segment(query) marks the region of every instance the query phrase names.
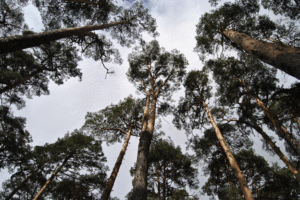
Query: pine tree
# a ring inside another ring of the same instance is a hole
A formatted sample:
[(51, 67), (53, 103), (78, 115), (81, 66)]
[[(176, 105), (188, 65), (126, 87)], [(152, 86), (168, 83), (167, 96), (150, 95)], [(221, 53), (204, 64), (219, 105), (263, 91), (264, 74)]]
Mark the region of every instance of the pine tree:
[(268, 103), (267, 99), (271, 96), (272, 91), (276, 90), (276, 82), (278, 81), (275, 76), (276, 75), (275, 71), (269, 69), (256, 59), (242, 54), (239, 61), (232, 57), (225, 59), (211, 60), (207, 62), (206, 67), (212, 70), (216, 81), (219, 85), (219, 94), (223, 96), (221, 102), (224, 105), (233, 105), (238, 102), (243, 96), (248, 95), (252, 97), (263, 112), (276, 129), (281, 137), (284, 138), (289, 145), (297, 155), (300, 155), (299, 145), (296, 139), (292, 134), (288, 132), (287, 128), (282, 125), (278, 118), (268, 107)]
[[(300, 59), (299, 55), (300, 51), (298, 43), (294, 43), (294, 34), (299, 40), (299, 30), (295, 27), (288, 31), (286, 26), (276, 24), (270, 20), (267, 16), (258, 16), (259, 6), (255, 1), (246, 2), (242, 3), (226, 3), (219, 8), (203, 15), (200, 20), (197, 26), (197, 37), (196, 35), (197, 45), (195, 50), (202, 54), (208, 53), (212, 55), (216, 53), (221, 43), (224, 48), (235, 48), (258, 58), (264, 62), (277, 68), (298, 79), (300, 79), (300, 74), (299, 65)], [(284, 35), (289, 35), (286, 42), (284, 40)]]
[[(184, 190), (187, 184), (191, 189), (198, 189), (197, 169), (193, 167), (193, 157), (187, 154), (183, 154), (180, 147), (175, 147), (172, 141), (168, 140), (159, 139), (151, 144), (148, 160), (149, 164), (148, 171), (148, 197), (151, 196), (156, 199), (163, 200), (168, 199), (173, 196), (179, 195), (179, 190), (182, 189)], [(130, 169), (131, 175), (134, 175), (135, 167)], [(181, 195), (180, 199), (185, 199), (187, 198)], [(185, 196), (189, 196), (188, 194)]]
[(144, 102), (139, 99), (135, 100), (130, 96), (121, 101), (116, 105), (111, 105), (100, 111), (95, 113), (88, 113), (86, 117), (86, 121), (82, 129), (91, 134), (95, 137), (100, 138), (101, 141), (106, 141), (108, 145), (117, 141), (121, 141), (121, 139), (125, 139), (124, 143), (110, 177), (106, 186), (101, 196), (101, 200), (108, 200), (123, 160), (131, 135), (138, 137), (139, 136), (141, 124), (143, 113)]
[[(133, 186), (133, 200), (145, 200), (147, 197), (147, 175), (149, 150), (153, 134), (157, 109), (157, 102), (159, 97), (163, 97), (164, 100), (170, 100), (173, 92), (179, 89), (181, 79), (185, 73), (185, 69), (188, 63), (183, 54), (180, 54), (178, 50), (173, 50), (169, 53), (160, 47), (157, 41), (152, 41), (149, 43), (142, 43), (141, 46), (137, 47), (135, 52), (131, 53), (128, 58), (130, 65), (129, 70), (127, 74), (130, 82), (133, 82), (136, 86), (138, 90), (146, 95), (146, 102), (143, 115), (141, 132), (137, 158), (136, 171)], [(164, 104), (164, 108), (166, 108), (166, 104)]]
[[(0, 39), (0, 54), (4, 54), (36, 46), (61, 39), (73, 37), (71, 40), (83, 46), (83, 51), (90, 47), (95, 50), (86, 51), (88, 55), (96, 57), (100, 55), (111, 54), (113, 49), (105, 49), (105, 46), (111, 45), (111, 42), (104, 39), (105, 35), (100, 35), (90, 32), (94, 30), (109, 30), (111, 33), (113, 38), (117, 39), (121, 45), (129, 46), (137, 40), (141, 38), (141, 33), (145, 31), (155, 35), (157, 34), (155, 31), (156, 27), (155, 20), (148, 13), (141, 3), (137, 2), (129, 9), (123, 9), (119, 8), (110, 1), (105, 2), (105, 6), (100, 6), (100, 11), (98, 6), (79, 3), (69, 2), (64, 3), (55, 1), (55, 3), (47, 5), (48, 1), (36, 1), (37, 8), (41, 8), (41, 14), (47, 31), (42, 33), (32, 34), (25, 36), (21, 36), (7, 37)], [(62, 24), (72, 28), (61, 29)], [(84, 22), (85, 26), (77, 27), (82, 24), (79, 22)], [(102, 52), (99, 50), (107, 50), (107, 52)], [(61, 7), (64, 10), (56, 10)], [(113, 54), (119, 54), (114, 50)], [(55, 14), (62, 15), (60, 18)], [(46, 21), (50, 19), (50, 23)]]
[[(88, 136), (84, 135), (81, 131), (76, 130), (70, 134), (66, 134), (65, 137), (52, 144), (47, 144), (45, 145), (48, 150), (49, 155), (50, 159), (50, 176), (43, 186), (34, 198), (36, 200), (40, 198), (51, 183), (54, 179), (58, 179), (62, 180), (66, 177), (70, 178), (78, 176), (81, 170), (85, 170), (91, 173), (99, 174), (102, 178), (105, 177), (106, 171), (107, 170), (103, 163), (107, 161), (102, 151), (101, 142), (95, 140), (92, 136)], [(99, 179), (100, 182), (104, 180)]]
[(175, 115), (174, 124), (180, 129), (183, 125), (187, 129), (195, 129), (203, 124), (202, 120), (204, 112), (208, 115), (209, 120), (215, 131), (216, 136), (222, 148), (225, 153), (230, 165), (234, 170), (235, 177), (236, 177), (245, 199), (253, 199), (253, 197), (244, 176), (241, 171), (238, 165), (230, 148), (226, 142), (220, 130), (217, 125), (211, 112), (206, 103), (206, 102), (211, 96), (210, 92), (211, 88), (208, 84), (209, 80), (207, 75), (202, 71), (191, 71), (188, 75), (184, 83), (185, 89), (185, 98), (182, 98), (179, 105), (177, 109), (174, 113)]

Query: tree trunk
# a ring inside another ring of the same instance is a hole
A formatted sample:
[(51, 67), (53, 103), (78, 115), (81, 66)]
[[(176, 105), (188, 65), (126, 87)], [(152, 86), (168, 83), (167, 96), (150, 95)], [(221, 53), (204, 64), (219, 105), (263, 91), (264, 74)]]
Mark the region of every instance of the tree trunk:
[(266, 115), (270, 120), (279, 132), (281, 136), (282, 136), (297, 155), (300, 155), (300, 146), (296, 140), (287, 130), (280, 122), (269, 110), (265, 105), (257, 96), (253, 94), (244, 81), (239, 78), (236, 78), (245, 88), (249, 94), (255, 98), (257, 105), (261, 107)]
[(300, 182), (300, 177), (299, 173), (294, 167), (287, 157), (281, 152), (280, 148), (276, 146), (276, 145), (272, 140), (262, 129), (256, 122), (252, 117), (250, 118), (253, 125), (249, 124), (251, 123), (245, 123), (248, 125), (253, 128), (260, 134), (261, 134), (264, 139), (271, 147), (274, 151), (286, 165), (289, 169), (295, 176), (298, 181)]
[[(150, 146), (153, 134), (155, 122), (156, 106), (156, 101), (157, 97), (153, 94), (151, 97), (151, 108), (150, 115), (148, 121), (147, 130), (142, 130), (140, 137), (136, 167), (136, 169), (133, 186), (133, 200), (147, 200), (147, 184), (148, 162), (148, 158)], [(144, 123), (145, 114), (148, 114), (145, 116), (148, 116), (149, 110), (149, 103), (148, 105), (146, 104), (144, 113), (143, 122)], [(149, 96), (147, 97), (147, 103), (148, 101)], [(148, 107), (148, 110), (145, 109)]]
[(157, 179), (157, 183), (158, 191), (158, 196), (159, 200), (161, 200), (161, 195), (160, 197), (161, 190), (160, 186), (161, 186), (160, 182), (160, 178), (159, 173), (160, 173), (159, 166), (156, 162)]
[(248, 53), (258, 58), (264, 62), (273, 66), (300, 80), (300, 48), (293, 47), (285, 45), (278, 43), (270, 43), (263, 41), (255, 39), (246, 34), (243, 34), (229, 29), (225, 29), (222, 34), (234, 42), (238, 46), (244, 50)]
[(233, 168), (236, 177), (242, 190), (244, 196), (246, 200), (254, 200), (254, 199), (246, 181), (234, 157), (234, 156), (225, 140), (216, 123), (215, 122), (213, 117), (209, 110), (207, 105), (204, 100), (201, 100), (202, 103), (213, 127), (215, 131), (217, 137), (226, 155), (231, 167)]
[(41, 196), (47, 187), (52, 181), (56, 176), (57, 174), (60, 170), (67, 162), (72, 156), (74, 154), (70, 153), (64, 160), (63, 162), (51, 176), (44, 185), (38, 193), (33, 200), (38, 200)]
[(40, 69), (36, 70), (38, 71), (33, 72), (29, 75), (25, 77), (21, 80), (13, 84), (9, 85), (6, 86), (0, 89), (0, 94), (1, 94), (10, 90), (22, 84), (28, 80), (29, 80), (33, 77), (37, 75), (44, 70)]
[(4, 54), (32, 47), (38, 46), (45, 43), (58, 40), (64, 38), (74, 35), (76, 35), (94, 30), (98, 30), (105, 29), (122, 24), (129, 24), (131, 20), (123, 20), (123, 21), (108, 23), (110, 24), (97, 25), (93, 25), (74, 28), (62, 29), (44, 32), (25, 36), (11, 36), (13, 37), (0, 38), (0, 54)]
[(164, 163), (163, 168), (163, 184), (162, 182), (163, 187), (163, 191), (162, 200), (166, 200), (166, 179), (165, 168), (166, 168)]
[(28, 180), (38, 171), (39, 171), (40, 168), (38, 168), (28, 176), (27, 175), (26, 179), (21, 182), (23, 183), (21, 183), (16, 187), (18, 188), (16, 188), (10, 193), (8, 197), (6, 197), (6, 200), (7, 200), (11, 199), (16, 192), (26, 183), (27, 183)]
[(110, 177), (106, 186), (102, 194), (101, 199), (102, 200), (108, 200), (110, 196), (110, 194), (112, 190), (114, 183), (118, 173), (124, 157), (129, 141), (130, 140), (131, 132), (132, 129), (130, 128), (127, 134), (127, 136), (125, 140), (122, 148), (119, 155), (116, 163), (114, 167)]

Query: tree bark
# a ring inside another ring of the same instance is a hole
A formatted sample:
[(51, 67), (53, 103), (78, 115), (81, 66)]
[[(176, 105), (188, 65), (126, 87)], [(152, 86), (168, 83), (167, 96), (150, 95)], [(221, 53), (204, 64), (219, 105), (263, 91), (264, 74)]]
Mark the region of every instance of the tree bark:
[(33, 72), (29, 75), (25, 77), (21, 80), (13, 84), (9, 85), (6, 86), (0, 89), (0, 94), (1, 94), (10, 90), (22, 84), (28, 80), (29, 80), (33, 77), (37, 75), (44, 70), (41, 69), (36, 70), (35, 72)]
[(44, 185), (38, 193), (33, 200), (38, 200), (41, 196), (47, 187), (52, 181), (56, 176), (57, 174), (61, 169), (67, 162), (72, 156), (74, 154), (70, 153), (64, 160), (63, 162), (51, 176)]
[[(140, 137), (136, 167), (135, 178), (134, 177), (133, 190), (133, 200), (147, 200), (147, 185), (148, 163), (148, 158), (150, 146), (153, 134), (155, 122), (156, 108), (156, 101), (157, 97), (152, 92), (151, 99), (151, 104), (150, 115), (148, 121), (148, 125), (146, 126), (146, 130), (142, 130)], [(145, 108), (144, 115), (149, 113), (149, 103), (148, 105), (146, 104)], [(147, 101), (148, 103), (148, 98), (150, 98), (148, 94)], [(145, 115), (142, 119), (144, 120)], [(147, 108), (148, 106), (148, 110), (146, 110)], [(144, 129), (144, 125), (143, 123), (143, 127)]]
[(280, 134), (286, 141), (293, 150), (297, 155), (300, 155), (300, 146), (296, 140), (287, 130), (280, 122), (269, 110), (265, 105), (257, 96), (253, 94), (244, 81), (239, 78), (236, 78), (244, 87), (250, 95), (254, 97), (256, 101), (257, 105), (261, 107), (266, 115), (270, 120), (279, 132)]
[(293, 47), (285, 45), (278, 43), (270, 43), (263, 41), (255, 39), (246, 34), (244, 34), (228, 29), (226, 29), (221, 33), (235, 43), (238, 46), (244, 50), (248, 53), (258, 58), (264, 62), (273, 66), (300, 80), (300, 48)]
[(24, 36), (15, 36), (3, 38), (0, 38), (0, 54), (4, 54), (32, 47), (38, 46), (45, 43), (58, 40), (64, 38), (74, 35), (76, 35), (94, 30), (98, 30), (105, 29), (122, 24), (129, 24), (131, 20), (123, 20), (123, 21), (108, 23), (110, 24), (94, 25), (87, 26), (72, 28), (55, 30)]
[(253, 128), (260, 134), (261, 134), (264, 139), (271, 147), (274, 151), (286, 165), (288, 168), (294, 175), (299, 182), (300, 182), (300, 177), (299, 173), (294, 167), (287, 157), (282, 153), (280, 149), (272, 140), (262, 129), (256, 122), (252, 117), (250, 119), (253, 125), (249, 124), (251, 123), (245, 123), (248, 125)]
[(254, 199), (246, 181), (235, 159), (233, 154), (230, 149), (218, 127), (210, 111), (209, 110), (207, 105), (204, 100), (201, 100), (202, 103), (213, 127), (215, 131), (217, 137), (224, 151), (229, 162), (235, 173), (235, 175), (240, 186), (244, 196), (246, 200), (254, 200)]
[(110, 177), (106, 186), (102, 194), (101, 199), (102, 200), (108, 200), (110, 196), (110, 194), (112, 190), (114, 183), (118, 173), (124, 157), (125, 153), (127, 149), (131, 134), (131, 130), (133, 130), (130, 128), (127, 134), (127, 136), (125, 140), (122, 148), (119, 155), (116, 163), (114, 167)]
[(159, 200), (161, 200), (161, 195), (160, 197), (161, 190), (160, 186), (161, 186), (160, 182), (160, 178), (159, 174), (160, 170), (159, 171), (159, 166), (156, 162), (157, 179), (157, 183), (158, 191), (158, 196)]
[(163, 184), (163, 189), (162, 200), (165, 200), (166, 198), (166, 178), (165, 169), (166, 167), (164, 163), (163, 168), (163, 181), (162, 186)]

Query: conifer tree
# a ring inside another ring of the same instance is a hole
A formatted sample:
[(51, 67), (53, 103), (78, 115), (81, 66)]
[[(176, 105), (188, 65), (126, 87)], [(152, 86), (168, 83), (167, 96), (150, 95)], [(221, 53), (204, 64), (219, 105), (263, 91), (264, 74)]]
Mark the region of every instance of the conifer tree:
[(91, 134), (95, 137), (100, 138), (101, 141), (106, 141), (108, 145), (117, 141), (121, 141), (121, 139), (125, 139), (124, 143), (110, 177), (104, 190), (101, 196), (101, 200), (108, 200), (123, 160), (131, 135), (138, 137), (140, 133), (141, 123), (142, 121), (144, 102), (139, 99), (135, 100), (130, 96), (121, 101), (116, 105), (111, 105), (102, 110), (98, 112), (92, 113), (88, 113), (86, 117), (86, 121), (82, 129)]
[(211, 87), (207, 85), (209, 81), (207, 75), (202, 71), (191, 71), (187, 76), (184, 83), (185, 89), (185, 98), (182, 98), (178, 107), (174, 113), (175, 117), (173, 121), (177, 128), (181, 128), (183, 126), (187, 129), (194, 129), (200, 127), (203, 123), (202, 121), (204, 117), (204, 111), (208, 116), (209, 120), (215, 132), (217, 138), (227, 158), (230, 165), (234, 169), (234, 174), (238, 182), (243, 194), (245, 199), (254, 199), (244, 176), (241, 171), (232, 151), (229, 146), (226, 142), (211, 112), (206, 103), (206, 102), (211, 96)]
[[(148, 197), (151, 196), (156, 199), (163, 200), (169, 199), (173, 196), (180, 195), (175, 193), (182, 189), (184, 190), (187, 184), (191, 189), (198, 189), (197, 169), (192, 166), (194, 160), (193, 157), (187, 154), (183, 154), (180, 147), (175, 147), (171, 141), (160, 139), (151, 143), (148, 162), (149, 162), (148, 173)], [(186, 193), (186, 196), (180, 196), (179, 199), (185, 199), (189, 196)], [(131, 173), (133, 176), (136, 168), (131, 168)]]
[(49, 157), (51, 162), (49, 162), (50, 166), (50, 176), (43, 186), (33, 199), (36, 200), (42, 196), (46, 189), (51, 183), (54, 179), (58, 179), (63, 180), (65, 176), (69, 178), (73, 177), (76, 178), (80, 173), (80, 171), (84, 169), (91, 173), (93, 172), (99, 175), (98, 181), (102, 183), (107, 170), (103, 163), (107, 161), (102, 151), (101, 142), (97, 141), (91, 136), (87, 136), (80, 131), (76, 130), (70, 134), (66, 134), (65, 137), (52, 144), (46, 144), (45, 146), (48, 150)]
[[(299, 43), (295, 42), (299, 40), (299, 30), (294, 25), (289, 31), (285, 25), (278, 25), (273, 22), (266, 16), (258, 16), (259, 6), (256, 1), (240, 1), (233, 4), (231, 3), (226, 3), (219, 8), (203, 15), (200, 20), (197, 26), (197, 37), (196, 35), (197, 44), (195, 50), (199, 52), (201, 56), (207, 53), (212, 54), (216, 54), (220, 43), (225, 48), (235, 48), (258, 58), (262, 61), (275, 67), (300, 80), (300, 72), (299, 68), (300, 64), (300, 55)], [(282, 37), (287, 34), (289, 36), (285, 42), (284, 37)]]
[[(248, 95), (252, 97), (268, 119), (269, 119), (278, 132), (279, 135), (289, 144), (290, 148), (292, 148), (296, 155), (300, 155), (300, 146), (297, 141), (295, 137), (284, 127), (277, 117), (268, 107), (268, 99), (276, 88), (276, 82), (278, 81), (275, 76), (276, 74), (274, 70), (270, 70), (259, 61), (255, 58), (249, 57), (244, 54), (241, 54), (240, 61), (232, 57), (225, 59), (211, 60), (207, 62), (206, 67), (212, 70), (216, 81), (219, 85), (219, 94), (222, 95), (221, 100), (222, 105), (229, 105), (231, 106), (238, 102), (243, 96)], [(262, 101), (262, 99), (266, 99), (267, 100)]]
[[(156, 36), (156, 21), (147, 12), (147, 11), (140, 2), (135, 3), (130, 9), (123, 9), (113, 4), (112, 1), (103, 1), (103, 5), (100, 6), (96, 5), (65, 1), (63, 2), (57, 1), (52, 3), (47, 1), (36, 1), (35, 4), (40, 9), (44, 24), (47, 31), (42, 33), (32, 34), (25, 36), (21, 36), (7, 37), (0, 39), (0, 54), (4, 54), (36, 46), (53, 41), (65, 38), (69, 38), (73, 41), (84, 47), (83, 50), (87, 55), (95, 57), (111, 53), (112, 50), (114, 55), (119, 53), (111, 48), (107, 49), (104, 46), (111, 46), (111, 42), (106, 39), (104, 35), (100, 35), (90, 32), (94, 30), (107, 30), (111, 32), (113, 38), (117, 39), (121, 45), (129, 46), (134, 43), (136, 40), (141, 38), (141, 32), (146, 31)], [(86, 51), (87, 48), (92, 48), (93, 50)], [(59, 29), (62, 27), (67, 27), (69, 28)], [(86, 26), (81, 26), (83, 24)], [(105, 50), (104, 52), (100, 50)]]
[(154, 131), (157, 108), (157, 103), (159, 98), (165, 100), (170, 100), (173, 92), (179, 89), (180, 83), (185, 72), (185, 69), (188, 63), (183, 54), (180, 54), (178, 50), (173, 50), (170, 52), (165, 51), (165, 49), (160, 47), (157, 41), (154, 40), (149, 43), (142, 42), (141, 46), (137, 47), (135, 51), (129, 55), (128, 59), (130, 64), (129, 70), (127, 74), (130, 82), (134, 83), (139, 91), (145, 94), (146, 98), (146, 102), (143, 115), (141, 132), (137, 158), (136, 170), (133, 185), (133, 200), (146, 200), (147, 196), (147, 180), (148, 160), (149, 150)]

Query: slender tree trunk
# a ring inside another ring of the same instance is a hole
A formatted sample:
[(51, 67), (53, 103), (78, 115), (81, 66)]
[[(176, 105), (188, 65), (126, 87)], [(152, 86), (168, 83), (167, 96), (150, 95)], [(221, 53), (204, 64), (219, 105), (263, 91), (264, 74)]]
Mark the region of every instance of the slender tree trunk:
[(119, 155), (116, 163), (114, 167), (110, 177), (106, 186), (102, 194), (101, 199), (102, 200), (108, 200), (110, 196), (110, 194), (112, 190), (114, 183), (118, 173), (124, 157), (130, 138), (132, 129), (130, 128), (127, 134), (127, 136), (125, 140)]
[(246, 34), (243, 34), (229, 29), (225, 29), (222, 34), (231, 40), (237, 45), (248, 53), (258, 58), (264, 62), (273, 66), (300, 80), (300, 48), (293, 47), (285, 45), (278, 43), (270, 43), (263, 41), (255, 39)]
[(41, 196), (47, 187), (52, 181), (56, 176), (57, 174), (61, 169), (67, 162), (72, 156), (74, 154), (70, 153), (64, 160), (63, 162), (56, 170), (47, 181), (38, 193), (33, 200), (38, 200)]
[(246, 200), (254, 200), (254, 199), (246, 181), (235, 159), (233, 154), (230, 149), (218, 127), (210, 111), (209, 110), (207, 105), (204, 100), (201, 100), (206, 112), (210, 119), (210, 121), (215, 131), (217, 137), (226, 155), (229, 162), (235, 173), (235, 175), (240, 186), (244, 196)]
[(295, 117), (294, 116), (294, 115), (290, 113), (290, 114), (293, 119), (298, 125), (299, 129), (300, 127), (300, 121)]
[(279, 132), (280, 134), (286, 141), (293, 150), (297, 155), (300, 155), (300, 146), (296, 140), (280, 122), (269, 110), (265, 105), (257, 96), (253, 94), (244, 81), (239, 78), (236, 78), (245, 88), (249, 94), (255, 98), (257, 105), (261, 107), (266, 115), (270, 120)]
[(156, 162), (156, 167), (157, 171), (156, 169), (157, 173), (157, 183), (158, 187), (157, 185), (158, 189), (158, 196), (159, 200), (161, 200), (161, 194), (160, 196), (161, 190), (160, 186), (161, 186), (160, 182), (160, 178), (159, 173), (160, 173), (159, 166)]
[(163, 194), (162, 197), (163, 195), (162, 200), (164, 200), (166, 199), (166, 180), (165, 167), (165, 163), (163, 166), (163, 184), (162, 182), (163, 188)]
[(1, 94), (10, 90), (20, 85), (29, 80), (33, 77), (37, 75), (44, 70), (40, 69), (39, 69), (37, 70), (34, 72), (33, 72), (29, 75), (25, 77), (19, 81), (13, 84), (9, 85), (6, 86), (0, 89), (0, 94)]
[[(133, 186), (133, 200), (146, 200), (147, 198), (147, 185), (148, 163), (148, 158), (150, 146), (153, 134), (155, 122), (156, 106), (156, 102), (157, 98), (152, 91), (151, 100), (151, 106), (150, 113), (148, 121), (147, 130), (142, 131), (140, 137), (139, 145), (138, 150), (138, 155), (137, 159), (135, 176)], [(146, 104), (145, 110), (147, 115), (149, 111), (146, 112), (147, 104)], [(149, 110), (149, 103), (148, 105), (148, 110)], [(148, 99), (150, 97), (147, 97), (147, 101)]]
[(252, 125), (249, 123), (245, 123), (255, 129), (259, 134), (261, 134), (264, 139), (271, 147), (274, 151), (286, 165), (289, 169), (295, 176), (298, 181), (300, 182), (300, 177), (299, 173), (294, 167), (287, 157), (281, 152), (280, 148), (276, 146), (276, 145), (272, 140), (262, 129), (256, 122), (253, 118), (254, 117), (249, 118), (251, 119)]
[(6, 200), (7, 200), (11, 199), (16, 192), (26, 183), (27, 183), (27, 182), (36, 172), (40, 170), (40, 168), (37, 168), (37, 169), (28, 176), (27, 176), (25, 180), (21, 181), (23, 182), (21, 183), (16, 187), (18, 188), (16, 188), (10, 193), (8, 197), (6, 197)]
[(77, 35), (81, 33), (88, 32), (93, 30), (97, 30), (108, 29), (108, 28), (122, 24), (129, 24), (131, 20), (123, 20), (123, 21), (108, 23), (110, 24), (94, 25), (87, 26), (72, 28), (55, 30), (24, 36), (14, 36), (12, 37), (0, 38), (0, 54), (4, 54), (32, 47), (38, 46), (45, 43), (58, 40), (64, 38), (66, 38), (73, 35)]

